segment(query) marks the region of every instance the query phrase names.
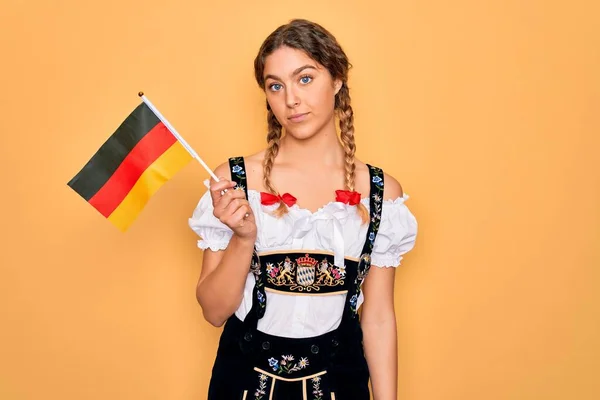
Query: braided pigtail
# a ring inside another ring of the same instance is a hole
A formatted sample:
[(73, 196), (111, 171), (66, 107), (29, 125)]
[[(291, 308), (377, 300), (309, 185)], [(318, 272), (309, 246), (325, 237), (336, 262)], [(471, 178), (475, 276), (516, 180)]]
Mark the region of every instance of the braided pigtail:
[[(345, 153), (345, 185), (349, 191), (355, 191), (355, 156), (356, 148), (354, 135), (353, 116), (353, 112), (350, 101), (349, 89), (345, 81), (337, 94), (335, 101), (339, 116), (340, 135)], [(360, 200), (357, 206), (357, 210), (364, 224), (369, 221), (369, 213), (364, 205)]]

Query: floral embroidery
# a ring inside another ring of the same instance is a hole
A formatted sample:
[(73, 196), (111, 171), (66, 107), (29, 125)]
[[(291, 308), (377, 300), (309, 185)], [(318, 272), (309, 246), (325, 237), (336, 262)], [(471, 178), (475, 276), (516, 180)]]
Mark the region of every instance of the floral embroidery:
[(276, 264), (268, 262), (266, 265), (267, 281), (274, 286), (284, 286), (293, 291), (303, 292), (318, 291), (323, 287), (332, 287), (344, 285), (346, 274), (346, 267), (342, 266), (338, 267), (332, 264), (325, 258), (320, 262), (307, 254), (303, 257), (300, 257), (293, 261), (288, 257), (283, 261)]
[(311, 379), (311, 380), (313, 387), (313, 400), (322, 400), (323, 398), (323, 392), (320, 387), (321, 379), (322, 378), (318, 376), (316, 377)]
[(361, 292), (361, 285), (367, 275), (371, 265), (371, 259), (370, 255), (374, 247), (374, 244), (381, 220), (382, 202), (384, 189), (383, 172), (381, 169), (369, 165), (372, 177), (371, 194), (371, 217), (368, 236), (365, 248), (365, 252), (361, 257), (358, 267), (357, 276), (354, 285), (354, 294), (349, 299), (349, 305), (352, 313), (355, 317), (358, 312), (357, 306), (358, 304), (358, 297)]
[(278, 272), (279, 272), (279, 268), (273, 265), (273, 263), (267, 263), (266, 266), (266, 270), (268, 275), (273, 278), (276, 277)]
[(266, 389), (268, 377), (265, 375), (261, 373), (260, 375), (259, 373), (259, 388), (256, 390), (255, 395), (255, 400), (259, 400), (263, 398), (263, 397), (266, 393)]
[(358, 296), (361, 291), (361, 285), (364, 279), (368, 273), (370, 266), (371, 259), (369, 254), (364, 254), (361, 258), (358, 267), (357, 276), (354, 285), (354, 289), (353, 293), (355, 293), (349, 300), (350, 308), (351, 312), (356, 315), (358, 310), (357, 308)]
[(269, 365), (273, 370), (275, 372), (279, 374), (284, 374), (282, 373), (290, 374), (293, 372), (301, 370), (305, 368), (309, 365), (308, 358), (302, 357), (298, 363), (294, 363), (294, 357), (291, 355), (282, 355), (280, 361), (272, 357), (268, 360)]
[(257, 298), (259, 302), (260, 303), (264, 303), (266, 299), (264, 294), (262, 292), (258, 292), (257, 294)]
[(247, 180), (245, 172), (243, 167), (244, 161), (243, 157), (232, 157), (230, 160), (230, 165), (232, 165), (231, 171), (234, 176), (232, 176), (232, 180), (236, 181), (236, 189), (240, 189), (245, 190), (244, 184)]
[(372, 198), (374, 201), (374, 207), (372, 213), (373, 216), (371, 220), (372, 226), (370, 229), (371, 231), (369, 235), (369, 250), (372, 251), (373, 249), (376, 232), (378, 231), (381, 219), (382, 207), (382, 201), (384, 189), (383, 180), (383, 172), (381, 169), (370, 166), (373, 175), (372, 182), (376, 185), (372, 185)]
[[(257, 317), (260, 318), (264, 315), (266, 308), (266, 296), (264, 290), (264, 279), (262, 278), (261, 263), (255, 248), (255, 250), (251, 258), (250, 270), (253, 274), (255, 278), (255, 285), (254, 292), (256, 293), (255, 298), (256, 298), (258, 307), (257, 312)], [(247, 194), (245, 185), (247, 178), (245, 172), (244, 157), (233, 157), (229, 159), (232, 175), (232, 179), (236, 184), (236, 190), (243, 190)]]
[(259, 318), (263, 316), (266, 308), (266, 296), (264, 290), (264, 282), (263, 275), (261, 269), (261, 265), (260, 260), (258, 255), (255, 250), (253, 254), (251, 264), (251, 270), (254, 275), (255, 279), (255, 284), (256, 298), (258, 302), (258, 316)]
[(254, 274), (255, 275), (260, 275), (261, 273), (260, 263), (258, 260), (258, 256), (254, 257), (254, 254), (251, 261), (251, 270)]
[(356, 308), (358, 296), (356, 294), (352, 296), (350, 300), (350, 303), (353, 308)]

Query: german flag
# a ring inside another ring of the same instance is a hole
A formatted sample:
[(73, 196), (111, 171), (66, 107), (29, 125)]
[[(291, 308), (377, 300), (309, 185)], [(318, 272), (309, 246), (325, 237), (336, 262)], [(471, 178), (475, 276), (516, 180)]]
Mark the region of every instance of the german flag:
[(79, 172), (67, 184), (120, 230), (125, 231), (135, 220), (153, 194), (191, 160), (192, 156), (150, 108), (143, 101), (121, 124)]

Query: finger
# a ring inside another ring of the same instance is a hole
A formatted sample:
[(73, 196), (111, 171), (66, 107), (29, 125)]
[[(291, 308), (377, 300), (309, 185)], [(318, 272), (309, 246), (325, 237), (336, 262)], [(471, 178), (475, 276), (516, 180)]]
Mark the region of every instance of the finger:
[[(234, 190), (230, 190), (222, 196), (215, 200), (213, 209), (213, 213), (218, 219), (222, 220), (226, 219), (234, 213), (241, 203), (238, 202), (243, 201), (247, 201), (244, 195), (239, 193)], [(234, 204), (232, 207), (232, 201)]]
[(225, 210), (231, 202), (236, 199), (241, 199), (245, 200), (245, 194), (243, 191), (235, 190), (228, 190), (227, 192), (218, 198), (215, 202), (214, 207), (223, 210)]
[(222, 191), (229, 191), (235, 186), (235, 182), (230, 181), (224, 178), (220, 178), (222, 179), (218, 182), (212, 183), (210, 186), (210, 191), (213, 202), (221, 197), (224, 193), (222, 195)]
[(222, 191), (226, 191), (229, 190), (235, 186), (235, 182), (222, 178), (223, 179), (218, 182), (213, 183), (210, 185), (210, 189), (212, 193), (219, 193), (219, 195)]
[[(243, 204), (232, 214), (231, 218), (231, 222), (233, 227), (242, 227), (246, 222), (250, 221), (254, 222), (252, 211), (249, 204)], [(244, 216), (248, 213), (248, 217)]]
[(233, 198), (225, 208), (224, 211), (224, 215), (232, 215), (236, 213), (239, 208), (243, 206), (248, 205), (248, 201), (244, 199), (237, 198)]

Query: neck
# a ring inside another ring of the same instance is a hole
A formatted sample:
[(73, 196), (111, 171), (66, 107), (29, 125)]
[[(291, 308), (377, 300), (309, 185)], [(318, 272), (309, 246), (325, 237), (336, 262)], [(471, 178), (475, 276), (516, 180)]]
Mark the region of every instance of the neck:
[(298, 139), (286, 134), (281, 140), (279, 153), (277, 157), (279, 162), (287, 164), (294, 164), (298, 162), (304, 163), (309, 159), (314, 167), (336, 167), (344, 165), (345, 155), (343, 147), (338, 139), (334, 120), (333, 120), (328, 124), (319, 132), (308, 139)]

